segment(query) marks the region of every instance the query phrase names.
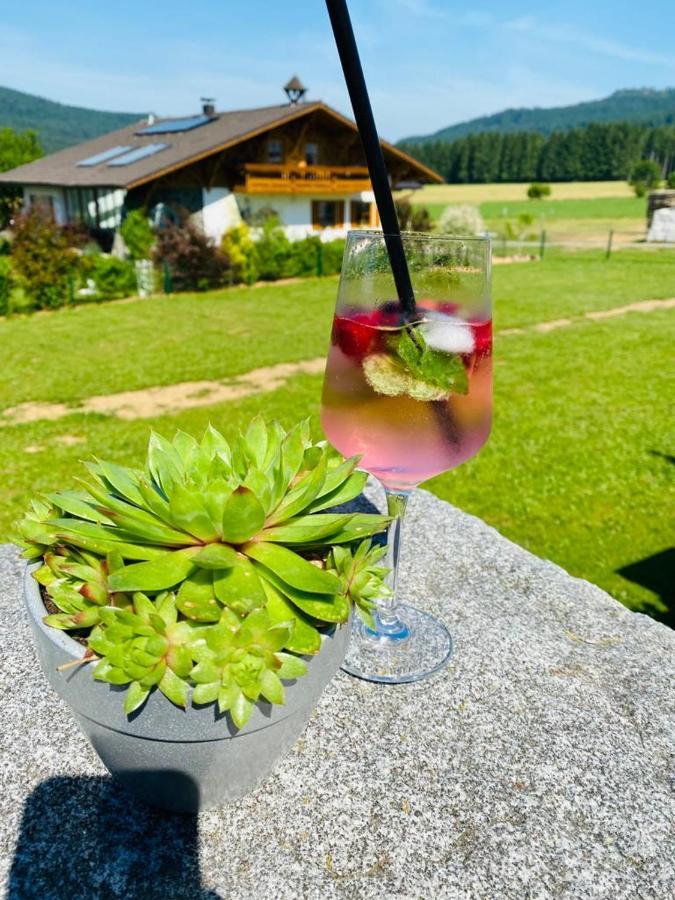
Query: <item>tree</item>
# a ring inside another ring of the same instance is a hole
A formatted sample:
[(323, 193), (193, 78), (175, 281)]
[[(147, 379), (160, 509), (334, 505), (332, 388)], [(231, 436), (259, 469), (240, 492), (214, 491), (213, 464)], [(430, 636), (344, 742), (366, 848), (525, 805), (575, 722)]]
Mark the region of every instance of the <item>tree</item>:
[(551, 195), (551, 186), (547, 184), (535, 182), (528, 187), (527, 194), (528, 198), (533, 199), (542, 199)]
[(636, 196), (640, 197), (644, 196), (646, 192), (659, 186), (661, 179), (661, 167), (653, 160), (644, 159), (635, 163), (631, 171), (629, 179), (629, 183), (634, 189)]
[[(42, 156), (43, 152), (38, 140), (36, 132), (32, 131), (17, 132), (10, 128), (0, 128), (0, 172), (8, 171)], [(0, 229), (6, 227), (12, 217), (19, 210), (22, 194), (20, 189), (12, 186), (0, 186)]]

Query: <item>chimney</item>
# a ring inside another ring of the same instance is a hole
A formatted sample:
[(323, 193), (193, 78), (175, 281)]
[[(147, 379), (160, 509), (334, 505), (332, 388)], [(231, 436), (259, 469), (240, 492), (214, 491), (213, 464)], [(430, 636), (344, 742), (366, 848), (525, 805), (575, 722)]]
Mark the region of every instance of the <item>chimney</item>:
[(215, 98), (202, 97), (200, 98), (202, 105), (202, 111), (205, 116), (211, 117), (215, 116)]

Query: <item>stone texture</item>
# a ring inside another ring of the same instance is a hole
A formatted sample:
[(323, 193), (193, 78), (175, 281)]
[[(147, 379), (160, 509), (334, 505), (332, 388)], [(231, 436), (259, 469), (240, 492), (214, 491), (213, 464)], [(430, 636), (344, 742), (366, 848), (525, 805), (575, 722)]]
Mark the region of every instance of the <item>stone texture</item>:
[(454, 634), (456, 654), (448, 670), (423, 683), (397, 687), (372, 685), (339, 674), (327, 689), (303, 737), (273, 775), (249, 798), (197, 818), (159, 814), (132, 804), (110, 779), (37, 667), (19, 597), (20, 562), (12, 548), (0, 550), (0, 696), (2, 705), (0, 854), (8, 898), (143, 898), (430, 898), (634, 898), (664, 900), (675, 895), (675, 633), (645, 617), (628, 612), (600, 590), (513, 545), (483, 523), (420, 491), (411, 503), (402, 580), (407, 599), (442, 616)]

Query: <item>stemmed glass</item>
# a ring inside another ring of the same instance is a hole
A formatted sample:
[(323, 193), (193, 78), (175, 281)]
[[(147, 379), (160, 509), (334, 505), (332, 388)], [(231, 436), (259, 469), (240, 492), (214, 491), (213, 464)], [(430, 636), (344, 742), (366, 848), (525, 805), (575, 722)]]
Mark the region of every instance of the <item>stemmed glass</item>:
[(344, 456), (361, 455), (361, 467), (378, 478), (385, 488), (388, 512), (392, 517), (387, 539), (390, 595), (377, 601), (373, 629), (356, 618), (344, 668), (352, 674), (371, 681), (394, 683), (418, 681), (443, 667), (452, 654), (450, 633), (436, 617), (401, 602), (396, 588), (403, 517), (411, 490), (425, 480), (454, 468), (478, 452), (490, 434), (492, 401), (492, 333), (490, 283), (491, 246), (488, 238), (454, 238), (427, 234), (403, 233), (402, 240), (416, 298), (415, 310), (404, 309), (397, 297), (382, 231), (351, 231), (347, 237), (322, 395), (322, 425), (329, 440)]

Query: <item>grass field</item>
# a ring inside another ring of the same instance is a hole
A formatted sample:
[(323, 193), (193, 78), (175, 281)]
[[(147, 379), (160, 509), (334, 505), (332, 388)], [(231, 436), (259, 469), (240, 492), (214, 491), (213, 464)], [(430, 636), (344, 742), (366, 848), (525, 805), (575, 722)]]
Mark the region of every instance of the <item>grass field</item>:
[(416, 205), (426, 206), (433, 219), (438, 219), (446, 206), (466, 203), (478, 206), (489, 229), (497, 233), (501, 231), (506, 220), (514, 221), (521, 213), (533, 216), (533, 225), (525, 230), (527, 234), (540, 232), (546, 228), (548, 240), (591, 242), (598, 243), (606, 240), (610, 229), (614, 231), (617, 244), (643, 240), (646, 228), (646, 199), (636, 197), (628, 185), (622, 182), (553, 183), (551, 197), (544, 200), (529, 200), (526, 193), (528, 184), (436, 185), (426, 187), (406, 196)]
[[(660, 560), (672, 531), (673, 435), (669, 408), (672, 310), (661, 309), (598, 321), (578, 321), (545, 334), (532, 330), (496, 338), (495, 425), (489, 444), (475, 460), (429, 484), (437, 494), (480, 516), (535, 553), (555, 560), (574, 574), (591, 579), (631, 606), (656, 611), (666, 592)], [(0, 382), (0, 410), (30, 401), (74, 404), (90, 396), (205, 379), (226, 379), (256, 368), (324, 355), (337, 283), (332, 278), (295, 284), (89, 306), (0, 322), (5, 377)], [(288, 423), (302, 415), (317, 414), (321, 376), (295, 375), (281, 389), (245, 399), (134, 420), (74, 412), (61, 418), (0, 427), (0, 462), (4, 476), (0, 516), (0, 533), (4, 536), (32, 492), (60, 487), (79, 470), (78, 459), (94, 454), (128, 462), (142, 454), (150, 427), (169, 434), (177, 427), (199, 432), (210, 420), (231, 433), (259, 409)], [(496, 329), (526, 329), (539, 322), (577, 316), (586, 311), (611, 309), (634, 301), (675, 296), (675, 253), (623, 250), (606, 262), (601, 253), (552, 254), (540, 263), (499, 267), (495, 271)], [(626, 579), (618, 570), (639, 563)]]

